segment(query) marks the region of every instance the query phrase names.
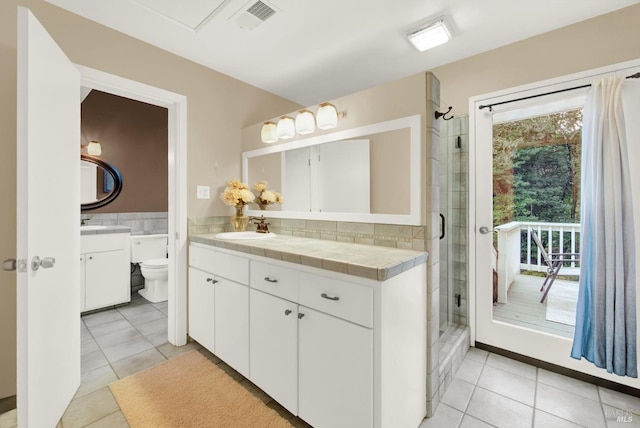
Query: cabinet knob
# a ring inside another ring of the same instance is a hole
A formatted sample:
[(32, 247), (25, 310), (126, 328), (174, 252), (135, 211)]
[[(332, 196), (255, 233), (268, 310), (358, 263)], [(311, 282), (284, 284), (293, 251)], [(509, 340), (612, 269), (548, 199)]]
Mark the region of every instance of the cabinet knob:
[(291, 314), (292, 312), (292, 310), (288, 309), (287, 308), (284, 312), (285, 315), (287, 316)]
[(298, 319), (302, 319), (305, 315), (304, 313), (298, 313)]
[(338, 301), (341, 299), (337, 296), (330, 296), (325, 293), (322, 293), (321, 296), (323, 298), (334, 301)]
[(268, 277), (264, 277), (264, 280), (271, 283), (277, 283), (278, 281), (277, 279), (273, 279), (267, 276)]

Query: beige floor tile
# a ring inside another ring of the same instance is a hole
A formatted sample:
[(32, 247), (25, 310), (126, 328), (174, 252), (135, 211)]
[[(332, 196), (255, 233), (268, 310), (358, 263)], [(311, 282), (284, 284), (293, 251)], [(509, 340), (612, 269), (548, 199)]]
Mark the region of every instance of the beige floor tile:
[(486, 423), (467, 414), (465, 414), (460, 424), (459, 428), (492, 428), (493, 426)]
[(167, 360), (158, 350), (154, 348), (134, 355), (112, 363), (112, 367), (119, 379), (123, 378), (149, 368), (150, 368)]
[(108, 360), (112, 363), (155, 347), (145, 338), (141, 336), (119, 343), (115, 345), (103, 348), (103, 351)]
[(161, 332), (157, 332), (147, 335), (143, 336), (148, 340), (155, 346), (157, 347), (166, 343), (168, 343), (168, 335), (167, 331), (159, 331)]
[(78, 398), (108, 386), (112, 382), (116, 381), (118, 378), (110, 365), (106, 365), (84, 373), (81, 375), (81, 383), (74, 398)]
[(71, 403), (62, 417), (62, 424), (64, 428), (80, 428), (85, 426), (115, 412), (119, 410), (117, 403), (108, 388), (102, 388), (102, 389), (74, 400)]
[(425, 420), (420, 424), (419, 428), (458, 428), (464, 414), (457, 410), (444, 404), (440, 404), (437, 408), (435, 413), (432, 417)]
[(129, 341), (134, 339), (143, 337), (138, 330), (131, 326), (128, 327), (102, 336), (97, 337), (96, 340), (97, 344), (103, 349), (107, 347), (114, 346), (121, 343)]
[(98, 350), (81, 355), (81, 372), (84, 373), (103, 366), (108, 365), (108, 362), (101, 350)]
[(129, 428), (130, 426), (121, 411), (117, 411), (97, 421), (86, 426), (86, 428)]
[(467, 409), (467, 414), (487, 423), (500, 428), (531, 428), (533, 421), (533, 408), (482, 388), (476, 387)]
[(441, 402), (457, 410), (464, 412), (469, 402), (475, 386), (458, 378), (455, 378), (446, 390), (445, 394), (441, 400)]
[(534, 417), (534, 428), (578, 428), (584, 427), (583, 425), (579, 425), (573, 422), (569, 421), (536, 409)]
[(124, 329), (131, 327), (131, 325), (125, 318), (120, 319), (103, 323), (93, 326), (88, 326), (89, 329), (94, 338), (115, 332)]
[(536, 402), (536, 408), (569, 421), (592, 428), (600, 428), (605, 427), (605, 423), (600, 403), (544, 384), (538, 384)]
[(572, 378), (542, 369), (538, 369), (538, 382), (544, 384), (569, 392), (576, 394), (595, 401), (599, 401), (598, 390), (595, 385)]
[(483, 366), (483, 364), (477, 362), (470, 359), (465, 359), (461, 364), (458, 370), (455, 375), (455, 377), (471, 384), (476, 384), (480, 376)]
[(531, 365), (496, 354), (490, 353), (485, 364), (505, 371), (533, 380), (536, 380), (536, 374), (537, 368)]
[(619, 409), (628, 410), (640, 414), (640, 398), (605, 388), (599, 387), (600, 400), (605, 404)]
[(91, 314), (82, 316), (82, 320), (86, 326), (90, 328), (104, 323), (122, 320), (123, 316), (115, 309), (110, 310), (98, 312)]
[(147, 335), (161, 331), (167, 331), (168, 321), (166, 317), (158, 319), (139, 324), (134, 327), (144, 335)]
[(488, 351), (479, 349), (474, 347), (471, 347), (467, 353), (465, 357), (466, 358), (470, 359), (483, 364), (486, 362), (488, 355)]
[(167, 359), (171, 359), (189, 352), (194, 350), (198, 350), (201, 346), (195, 342), (188, 343), (185, 345), (178, 347), (168, 342), (161, 345), (157, 346), (157, 348)]
[(536, 387), (536, 381), (486, 365), (484, 368), (477, 385), (483, 388), (510, 398), (520, 402), (529, 406), (533, 406), (535, 397)]
[(82, 355), (99, 350), (99, 348), (97, 342), (90, 335), (87, 339), (82, 339), (81, 344), (81, 355)]
[(125, 316), (134, 326), (159, 319), (163, 319), (167, 323), (168, 323), (166, 315), (149, 304), (148, 307), (151, 307), (151, 310), (142, 313), (131, 315)]

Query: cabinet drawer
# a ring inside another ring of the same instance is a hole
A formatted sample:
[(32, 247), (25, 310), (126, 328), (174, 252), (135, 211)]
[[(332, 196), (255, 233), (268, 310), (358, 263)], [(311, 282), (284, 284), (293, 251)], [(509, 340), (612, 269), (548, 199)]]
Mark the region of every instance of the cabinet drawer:
[(252, 261), (250, 271), (250, 283), (251, 287), (288, 300), (298, 302), (298, 290), (299, 272), (286, 268), (257, 261)]
[(214, 272), (216, 275), (245, 285), (249, 285), (249, 262), (246, 258), (220, 252), (215, 252), (215, 262), (216, 268)]
[(214, 260), (215, 258), (215, 252), (212, 250), (196, 246), (191, 245), (189, 248), (189, 265), (204, 271), (211, 273), (215, 272), (214, 268), (215, 266)]
[(299, 303), (306, 306), (353, 322), (368, 327), (373, 327), (373, 289), (368, 287), (334, 279), (305, 273), (300, 273)]

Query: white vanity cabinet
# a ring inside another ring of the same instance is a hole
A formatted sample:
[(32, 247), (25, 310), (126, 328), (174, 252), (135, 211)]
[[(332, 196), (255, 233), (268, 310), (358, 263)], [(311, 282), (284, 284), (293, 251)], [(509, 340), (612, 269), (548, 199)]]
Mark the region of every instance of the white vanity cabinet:
[(81, 235), (81, 311), (88, 311), (125, 303), (130, 301), (130, 233), (109, 233), (107, 234), (99, 234)]
[(188, 330), (190, 336), (245, 376), (249, 377), (249, 311), (248, 262), (246, 258), (225, 253), (201, 246), (191, 245), (189, 249), (189, 302)]
[[(423, 262), (384, 281), (378, 281), (220, 248), (193, 242), (190, 247), (190, 263), (189, 330), (192, 337), (198, 341), (199, 323), (207, 323), (206, 329), (215, 331), (215, 348), (209, 349), (234, 368), (242, 373), (289, 411), (317, 428), (417, 428), (426, 414), (426, 268)], [(191, 281), (207, 282), (205, 277), (198, 279), (198, 260), (207, 250), (215, 262), (213, 278), (221, 280), (214, 285), (213, 304), (196, 291)], [(226, 283), (217, 274), (218, 268), (226, 270), (226, 275), (234, 275), (237, 280)], [(204, 319), (205, 305), (215, 313), (213, 321)], [(248, 355), (248, 371), (244, 364), (244, 355)], [(224, 267), (217, 265), (219, 259), (224, 260)], [(245, 278), (249, 287), (243, 286)]]

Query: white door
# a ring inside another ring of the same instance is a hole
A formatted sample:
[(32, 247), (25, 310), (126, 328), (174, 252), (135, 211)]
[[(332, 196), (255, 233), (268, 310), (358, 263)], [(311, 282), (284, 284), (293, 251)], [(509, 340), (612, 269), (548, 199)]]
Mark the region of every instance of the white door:
[[(80, 74), (27, 8), (18, 8), (17, 175), (17, 257), (19, 261), (17, 280), (17, 397), (18, 423), (20, 427), (55, 427), (80, 384), (80, 224), (79, 158), (80, 134)], [(36, 256), (45, 261), (37, 270), (31, 264)], [(46, 268), (54, 258), (55, 266)]]
[[(540, 235), (544, 246), (558, 252), (558, 238), (573, 247), (573, 235), (580, 231), (572, 231), (573, 223), (580, 223), (579, 217), (574, 222), (561, 223), (542, 218), (531, 222), (515, 208), (513, 218), (499, 220), (499, 215), (506, 210), (499, 211), (501, 190), (497, 171), (506, 170), (520, 181), (522, 177), (515, 167), (511, 171), (503, 164), (500, 170), (500, 157), (505, 147), (498, 144), (500, 124), (547, 117), (554, 114), (582, 107), (587, 89), (584, 88), (512, 102), (511, 100), (589, 84), (593, 79), (606, 76), (604, 72), (594, 71), (575, 78), (564, 78), (554, 83), (527, 90), (515, 90), (511, 93), (476, 98), (472, 100), (471, 128), (474, 141), (470, 145), (470, 154), (474, 173), (471, 179), (470, 206), (476, 209), (471, 229), (475, 233), (471, 236), (470, 245), (474, 245), (475, 277), (475, 342), (511, 351), (531, 358), (617, 382), (637, 387), (637, 380), (610, 375), (585, 360), (577, 360), (570, 357), (575, 319), (575, 298), (564, 294), (563, 288), (577, 287), (571, 266), (565, 264), (545, 301), (540, 301), (544, 292), (540, 290), (545, 278), (546, 266), (540, 264), (535, 248), (528, 237), (532, 228)], [(493, 302), (492, 266), (497, 266), (497, 303)], [(524, 140), (524, 149), (539, 149), (536, 136)], [(555, 291), (561, 304), (553, 306), (550, 299)], [(537, 187), (533, 206), (540, 202), (541, 189)], [(479, 109), (482, 104), (508, 102), (489, 108)], [(630, 75), (633, 70), (624, 70), (621, 75)], [(498, 263), (493, 248), (498, 245)], [(569, 313), (563, 318), (557, 316), (559, 312)], [(547, 182), (554, 183), (554, 179), (547, 175)], [(634, 139), (627, 130), (629, 141)], [(546, 175), (549, 170), (541, 169)]]

